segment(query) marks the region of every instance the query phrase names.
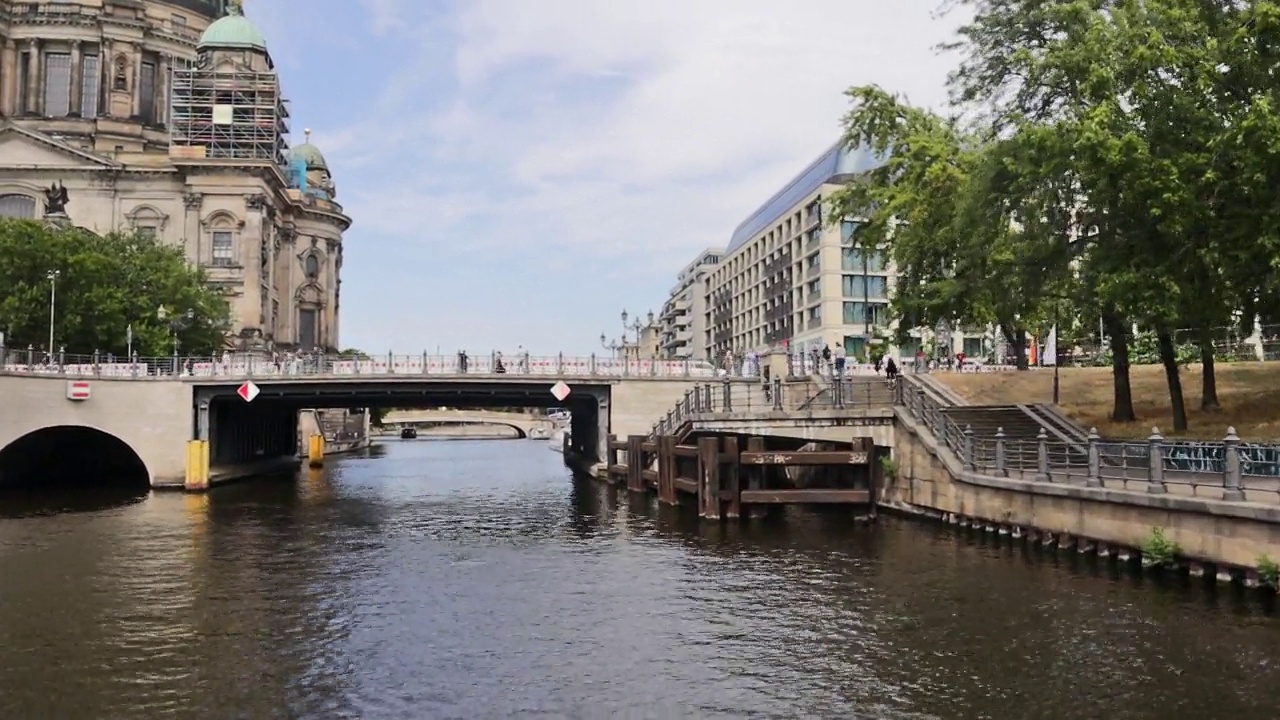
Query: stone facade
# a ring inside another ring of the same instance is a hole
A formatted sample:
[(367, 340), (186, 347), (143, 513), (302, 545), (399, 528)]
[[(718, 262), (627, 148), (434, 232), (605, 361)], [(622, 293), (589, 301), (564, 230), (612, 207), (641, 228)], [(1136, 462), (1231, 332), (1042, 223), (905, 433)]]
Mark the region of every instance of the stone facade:
[[(45, 188), (58, 181), (68, 189), (67, 217), (72, 224), (97, 232), (131, 228), (183, 247), (190, 261), (205, 270), (211, 282), (227, 290), (232, 306), (232, 347), (243, 349), (338, 349), (343, 233), (351, 223), (337, 202), (327, 164), (313, 145), (287, 150), (288, 115), (272, 60), (263, 42), (238, 43), (235, 31), (256, 33), (234, 4), (221, 20), (225, 0), (22, 2), (0, 1), (0, 216), (42, 218)], [(198, 126), (201, 110), (212, 115), (202, 124), (214, 133), (238, 128), (245, 100), (200, 95), (200, 88), (249, 78), (277, 116), (266, 140), (233, 149), (174, 129)], [(232, 120), (218, 120), (220, 109)]]

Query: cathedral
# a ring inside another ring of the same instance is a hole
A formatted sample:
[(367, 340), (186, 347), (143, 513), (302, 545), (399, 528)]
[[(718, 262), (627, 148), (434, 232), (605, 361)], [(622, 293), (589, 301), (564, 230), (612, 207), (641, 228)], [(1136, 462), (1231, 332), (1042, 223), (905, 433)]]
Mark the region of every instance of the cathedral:
[(342, 234), (352, 223), (336, 200), (336, 188), (323, 155), (310, 141), (290, 148), (289, 107), (262, 33), (245, 15), (237, 0), (0, 0), (0, 216), (49, 219), (99, 232), (131, 229), (183, 247), (190, 262), (204, 270), (210, 282), (225, 289), (232, 307), (232, 334), (227, 345), (238, 350), (336, 350), (339, 346), (340, 277), (343, 258)]

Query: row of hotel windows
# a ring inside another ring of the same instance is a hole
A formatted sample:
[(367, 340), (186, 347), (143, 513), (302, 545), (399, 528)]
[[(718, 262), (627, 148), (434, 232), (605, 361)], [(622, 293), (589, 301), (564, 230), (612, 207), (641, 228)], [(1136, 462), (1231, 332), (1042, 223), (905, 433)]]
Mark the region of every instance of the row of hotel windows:
[[(887, 303), (843, 302), (842, 307), (842, 325), (860, 325), (869, 324), (873, 326), (882, 327), (889, 324), (889, 307)], [(816, 305), (806, 311), (806, 316), (811, 328), (822, 323), (822, 305)]]
[[(844, 271), (887, 272), (889, 261), (887, 254), (882, 251), (865, 252), (858, 248), (841, 248), (841, 266)], [(821, 265), (821, 254), (816, 251), (805, 259), (806, 269), (813, 271), (820, 269)]]
[[(0, 217), (24, 219), (32, 219), (36, 217), (37, 202), (35, 198), (20, 194), (0, 195)], [(228, 266), (235, 264), (233, 231), (215, 230), (211, 234), (211, 265)], [(155, 237), (158, 229), (153, 226), (142, 226), (135, 228), (138, 233), (150, 237)]]
[[(72, 54), (59, 52), (45, 52), (42, 56), (44, 72), (42, 92), (43, 110), (36, 102), (37, 98), (28, 93), (31, 68), (31, 53), (22, 53), (19, 65), (20, 112), (24, 114), (39, 113), (46, 117), (64, 117), (72, 112), (72, 93), (78, 90), (72, 84)], [(100, 55), (86, 54), (81, 57), (79, 100), (81, 118), (95, 118), (99, 116), (101, 105), (101, 74)], [(138, 114), (143, 121), (149, 124), (156, 122), (155, 105), (158, 75), (156, 63), (144, 60), (140, 65)], [(127, 60), (122, 56), (117, 59), (113, 74), (113, 85), (116, 90), (125, 91), (129, 85)]]

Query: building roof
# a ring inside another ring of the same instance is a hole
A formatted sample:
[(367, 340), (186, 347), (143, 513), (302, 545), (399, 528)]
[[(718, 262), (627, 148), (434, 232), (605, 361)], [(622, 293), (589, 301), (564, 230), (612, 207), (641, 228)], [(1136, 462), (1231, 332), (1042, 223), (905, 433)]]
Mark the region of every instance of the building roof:
[(861, 147), (848, 149), (842, 141), (834, 144), (815, 161), (754, 212), (736, 228), (726, 249), (726, 254), (732, 253), (779, 219), (805, 198), (825, 184), (846, 182), (857, 175), (883, 165), (884, 158), (876, 156), (869, 148)]
[(237, 4), (230, 4), (225, 15), (208, 26), (197, 43), (198, 50), (223, 48), (230, 49), (252, 49), (266, 52), (267, 48), (265, 38), (255, 25), (240, 13)]
[(225, 12), (229, 0), (164, 0), (170, 4), (177, 6), (205, 17), (211, 20), (222, 16)]
[(305, 162), (307, 169), (321, 169), (328, 170), (327, 162), (319, 149), (313, 144), (307, 142), (290, 149), (290, 154), (291, 158)]

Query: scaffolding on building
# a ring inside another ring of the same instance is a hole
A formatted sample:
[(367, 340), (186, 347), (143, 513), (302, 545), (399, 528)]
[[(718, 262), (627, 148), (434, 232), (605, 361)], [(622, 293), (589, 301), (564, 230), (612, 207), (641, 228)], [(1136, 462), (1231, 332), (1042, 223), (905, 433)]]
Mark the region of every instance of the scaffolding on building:
[(170, 154), (175, 157), (250, 160), (268, 160), (282, 168), (286, 166), (289, 111), (288, 101), (281, 96), (277, 73), (242, 70), (214, 70), (193, 64), (185, 67), (175, 65), (171, 74)]

